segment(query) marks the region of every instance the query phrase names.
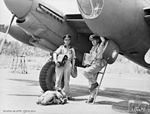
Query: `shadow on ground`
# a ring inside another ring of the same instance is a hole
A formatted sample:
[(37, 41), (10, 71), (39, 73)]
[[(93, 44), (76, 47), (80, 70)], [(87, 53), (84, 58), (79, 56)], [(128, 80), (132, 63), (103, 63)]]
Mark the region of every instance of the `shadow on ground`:
[(39, 81), (32, 80), (22, 79), (7, 79), (9, 80), (21, 82), (24, 82), (28, 84), (27, 86), (39, 86)]
[(126, 100), (137, 100), (148, 101), (149, 103), (150, 99), (150, 92), (141, 91), (131, 90), (116, 88), (105, 88), (105, 90), (100, 90), (98, 94), (99, 95), (107, 97), (116, 98)]
[[(70, 86), (71, 90), (70, 88), (71, 92), (71, 93), (74, 97), (79, 96), (84, 96), (89, 94), (88, 89), (89, 88), (85, 86), (75, 85), (70, 85), (71, 87)], [(39, 82), (34, 80), (20, 79), (7, 79), (13, 81), (23, 82), (27, 84), (27, 86), (39, 86)]]
[[(103, 96), (111, 98), (115, 98), (125, 100), (139, 100), (148, 101), (149, 103), (150, 99), (150, 92), (141, 91), (129, 90), (117, 88), (106, 88), (103, 90), (99, 90), (98, 96)], [(85, 96), (89, 95), (88, 88), (87, 86), (75, 85), (71, 85), (71, 88), (70, 86), (71, 93), (73, 97)], [(34, 80), (20, 79), (7, 79), (9, 80), (23, 82), (27, 83), (27, 86), (39, 86), (39, 82)], [(10, 94), (8, 95), (24, 96), (40, 96), (38, 95), (32, 95), (32, 93), (26, 94), (22, 94), (23, 93), (19, 94)], [(98, 103), (100, 104), (113, 104), (113, 102), (108, 102), (106, 101), (102, 102), (102, 101)], [(83, 99), (77, 99), (80, 100), (85, 100)], [(40, 92), (39, 93), (40, 95)]]

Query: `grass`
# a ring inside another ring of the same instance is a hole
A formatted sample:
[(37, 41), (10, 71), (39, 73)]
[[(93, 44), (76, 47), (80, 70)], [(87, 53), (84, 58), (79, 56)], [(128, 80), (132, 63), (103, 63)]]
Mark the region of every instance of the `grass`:
[[(45, 63), (47, 62), (48, 58), (49, 57), (26, 57), (25, 60), (26, 66), (27, 64), (27, 69), (30, 70), (40, 70)], [(16, 62), (17, 58), (15, 56), (15, 58), (12, 56), (1, 55), (0, 58), (0, 69), (10, 69), (11, 68), (13, 63), (13, 59), (15, 59)], [(20, 58), (18, 58), (18, 65), (20, 62)]]

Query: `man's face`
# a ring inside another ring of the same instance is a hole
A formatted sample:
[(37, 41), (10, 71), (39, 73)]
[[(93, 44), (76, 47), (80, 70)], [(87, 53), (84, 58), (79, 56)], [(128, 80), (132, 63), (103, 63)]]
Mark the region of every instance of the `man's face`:
[(69, 45), (71, 41), (70, 42), (70, 38), (66, 37), (65, 39), (64, 37), (64, 44), (68, 46)]
[(93, 46), (97, 45), (97, 41), (98, 40), (94, 39), (91, 41)]

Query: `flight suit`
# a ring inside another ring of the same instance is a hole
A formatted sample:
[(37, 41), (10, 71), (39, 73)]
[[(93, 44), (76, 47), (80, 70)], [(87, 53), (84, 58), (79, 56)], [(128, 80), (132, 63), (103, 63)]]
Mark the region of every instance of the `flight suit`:
[(90, 51), (91, 60), (91, 64), (90, 66), (85, 68), (84, 72), (84, 76), (88, 79), (89, 83), (90, 86), (95, 83), (97, 82), (97, 74), (106, 64), (106, 60), (103, 59), (104, 44), (97, 44), (95, 47), (94, 45)]
[(45, 92), (39, 97), (38, 98), (38, 99), (36, 103), (38, 104), (45, 105), (59, 104), (63, 104), (67, 102), (66, 96), (64, 92), (62, 91), (51, 91), (49, 90)]
[(72, 62), (76, 57), (74, 48), (67, 48), (63, 45), (62, 45), (53, 53), (56, 53), (58, 56), (62, 54), (63, 55), (67, 55), (68, 59), (65, 64), (64, 66), (57, 67), (57, 65), (55, 69), (56, 75), (56, 89), (60, 89), (61, 87), (61, 83), (63, 75), (64, 75), (64, 87), (63, 89), (67, 96), (70, 96), (70, 89), (69, 85), (71, 72), (72, 68)]

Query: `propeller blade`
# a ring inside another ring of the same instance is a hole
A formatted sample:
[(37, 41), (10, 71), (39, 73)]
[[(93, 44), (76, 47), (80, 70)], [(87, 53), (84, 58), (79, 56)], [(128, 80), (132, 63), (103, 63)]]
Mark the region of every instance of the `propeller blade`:
[(4, 37), (0, 45), (0, 55), (2, 52), (2, 50), (6, 39), (10, 28), (12, 24), (15, 17), (15, 16), (14, 14), (11, 20), (10, 24), (7, 29)]

